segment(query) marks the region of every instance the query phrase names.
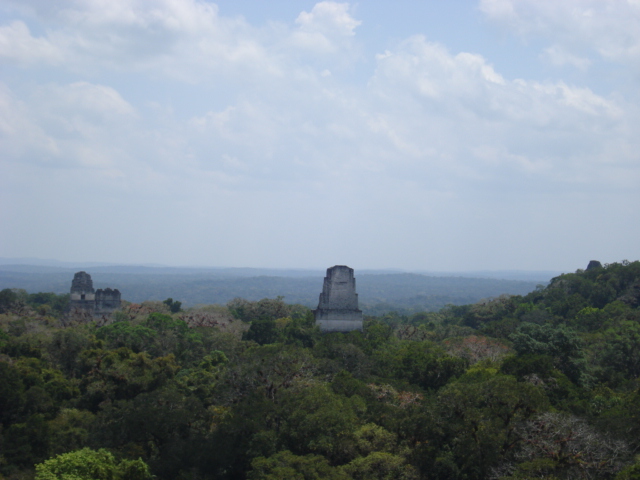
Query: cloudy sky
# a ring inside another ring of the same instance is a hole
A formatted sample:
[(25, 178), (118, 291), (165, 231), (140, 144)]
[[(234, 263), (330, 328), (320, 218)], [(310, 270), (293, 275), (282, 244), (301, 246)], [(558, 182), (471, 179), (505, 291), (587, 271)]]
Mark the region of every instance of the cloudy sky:
[(520, 269), (574, 271), (594, 259), (609, 262), (640, 259), (640, 0), (415, 0), (340, 2), (229, 0), (0, 0), (0, 257), (36, 257), (62, 260), (176, 265), (320, 268), (342, 263), (356, 268), (393, 268), (442, 271)]

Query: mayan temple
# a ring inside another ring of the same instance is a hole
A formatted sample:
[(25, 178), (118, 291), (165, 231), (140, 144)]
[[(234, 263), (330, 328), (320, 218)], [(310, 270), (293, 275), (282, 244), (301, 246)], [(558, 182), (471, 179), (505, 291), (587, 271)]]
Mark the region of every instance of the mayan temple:
[(115, 310), (120, 308), (121, 300), (121, 295), (119, 290), (110, 288), (94, 290), (91, 276), (83, 271), (75, 273), (70, 290), (70, 299), (69, 312), (83, 312), (91, 314), (93, 316), (103, 316), (111, 314)]
[(338, 265), (327, 269), (327, 273), (324, 279), (323, 290), (319, 297), (318, 307), (314, 312), (315, 319), (322, 332), (345, 332), (363, 329), (363, 319), (362, 312), (358, 307), (358, 297), (355, 286), (354, 270), (348, 266)]

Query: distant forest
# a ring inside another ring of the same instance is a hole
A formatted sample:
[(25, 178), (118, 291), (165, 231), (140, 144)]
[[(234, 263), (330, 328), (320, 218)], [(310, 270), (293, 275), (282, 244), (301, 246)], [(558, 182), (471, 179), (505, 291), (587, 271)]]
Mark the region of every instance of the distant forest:
[[(86, 269), (92, 276), (95, 288), (118, 288), (124, 300), (136, 303), (145, 301), (162, 300), (171, 297), (182, 302), (185, 307), (201, 304), (224, 304), (237, 297), (252, 301), (282, 296), (287, 303), (316, 308), (321, 290), (324, 272), (300, 271), (264, 271), (245, 269), (227, 269), (213, 270), (116, 267), (96, 267)], [(458, 276), (432, 276), (408, 273), (369, 273), (359, 274), (356, 270), (356, 285), (361, 308), (365, 314), (377, 315), (392, 311), (403, 314), (410, 314), (421, 311), (437, 311), (448, 304), (463, 305), (505, 294), (525, 295), (541, 284), (546, 284), (551, 277), (538, 280), (510, 280), (495, 278), (473, 278)], [(29, 292), (53, 292), (57, 294), (68, 293), (75, 270), (50, 267), (20, 266), (0, 266), (0, 288), (22, 288)]]
[(7, 288), (0, 290), (0, 479), (15, 480), (497, 480), (566, 479), (639, 480), (640, 470), (640, 262), (625, 261), (561, 275), (524, 295), (502, 295), (466, 305), (449, 305), (439, 311), (365, 316), (363, 332), (321, 334), (310, 309), (275, 298), (252, 300), (236, 298), (225, 304), (185, 308), (175, 299), (126, 303), (108, 318), (65, 313), (69, 295)]

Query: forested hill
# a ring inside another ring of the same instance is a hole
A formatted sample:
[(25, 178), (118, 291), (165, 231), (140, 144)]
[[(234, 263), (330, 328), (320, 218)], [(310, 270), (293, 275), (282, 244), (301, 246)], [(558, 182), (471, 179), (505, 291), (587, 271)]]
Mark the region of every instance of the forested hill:
[[(224, 304), (236, 297), (253, 300), (283, 296), (286, 302), (316, 307), (322, 287), (324, 272), (304, 271), (275, 271), (251, 269), (220, 269), (216, 270), (137, 267), (93, 267), (85, 270), (92, 275), (95, 288), (117, 288), (121, 291), (123, 299), (137, 303), (148, 300), (163, 300), (169, 297), (180, 300), (186, 307), (201, 304)], [(380, 314), (390, 310), (408, 314), (420, 311), (436, 311), (448, 304), (461, 305), (504, 294), (525, 294), (535, 289), (538, 284), (546, 284), (551, 277), (541, 274), (539, 281), (508, 280), (497, 278), (474, 278), (458, 276), (436, 276), (407, 273), (355, 273), (361, 308), (368, 314)], [(67, 293), (75, 270), (70, 268), (7, 265), (0, 267), (0, 288), (21, 288), (31, 292), (53, 292), (58, 294)]]
[(170, 302), (129, 303), (106, 320), (67, 316), (60, 305), (45, 303), (69, 297), (0, 290), (0, 478), (47, 480), (282, 480), (306, 479), (361, 480), (492, 480), (569, 479), (638, 480), (640, 471), (640, 262), (621, 262), (555, 277), (548, 286), (521, 296), (503, 296), (475, 303), (405, 316), (391, 314), (366, 318), (363, 332), (320, 334), (309, 308), (273, 299), (232, 301), (226, 306), (203, 306), (182, 311)]

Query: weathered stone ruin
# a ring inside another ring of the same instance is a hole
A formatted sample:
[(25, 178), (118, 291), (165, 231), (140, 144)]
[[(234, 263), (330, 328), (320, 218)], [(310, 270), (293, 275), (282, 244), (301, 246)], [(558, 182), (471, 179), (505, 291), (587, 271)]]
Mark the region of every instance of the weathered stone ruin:
[(322, 332), (345, 332), (363, 329), (363, 319), (362, 312), (358, 307), (358, 297), (355, 287), (354, 269), (342, 265), (337, 265), (327, 269), (327, 273), (324, 279), (323, 290), (319, 297), (319, 304), (314, 313), (316, 323), (320, 328)]
[(93, 287), (93, 283), (90, 275), (83, 271), (75, 273), (70, 292), (70, 309), (72, 312), (78, 310), (93, 313), (95, 309), (95, 291)]
[(118, 289), (105, 288), (107, 289), (98, 289), (95, 294), (95, 310), (94, 315), (101, 316), (110, 315), (115, 310), (119, 309), (121, 304), (121, 295)]
[(600, 261), (595, 260), (591, 260), (588, 265), (586, 269), (586, 271), (593, 270), (593, 269), (602, 268), (602, 265)]
[(120, 292), (116, 289), (111, 288), (94, 290), (91, 276), (83, 271), (75, 273), (70, 292), (70, 301), (69, 310), (71, 313), (78, 312), (91, 314), (93, 316), (102, 316), (111, 314), (115, 310), (120, 308), (121, 298)]

